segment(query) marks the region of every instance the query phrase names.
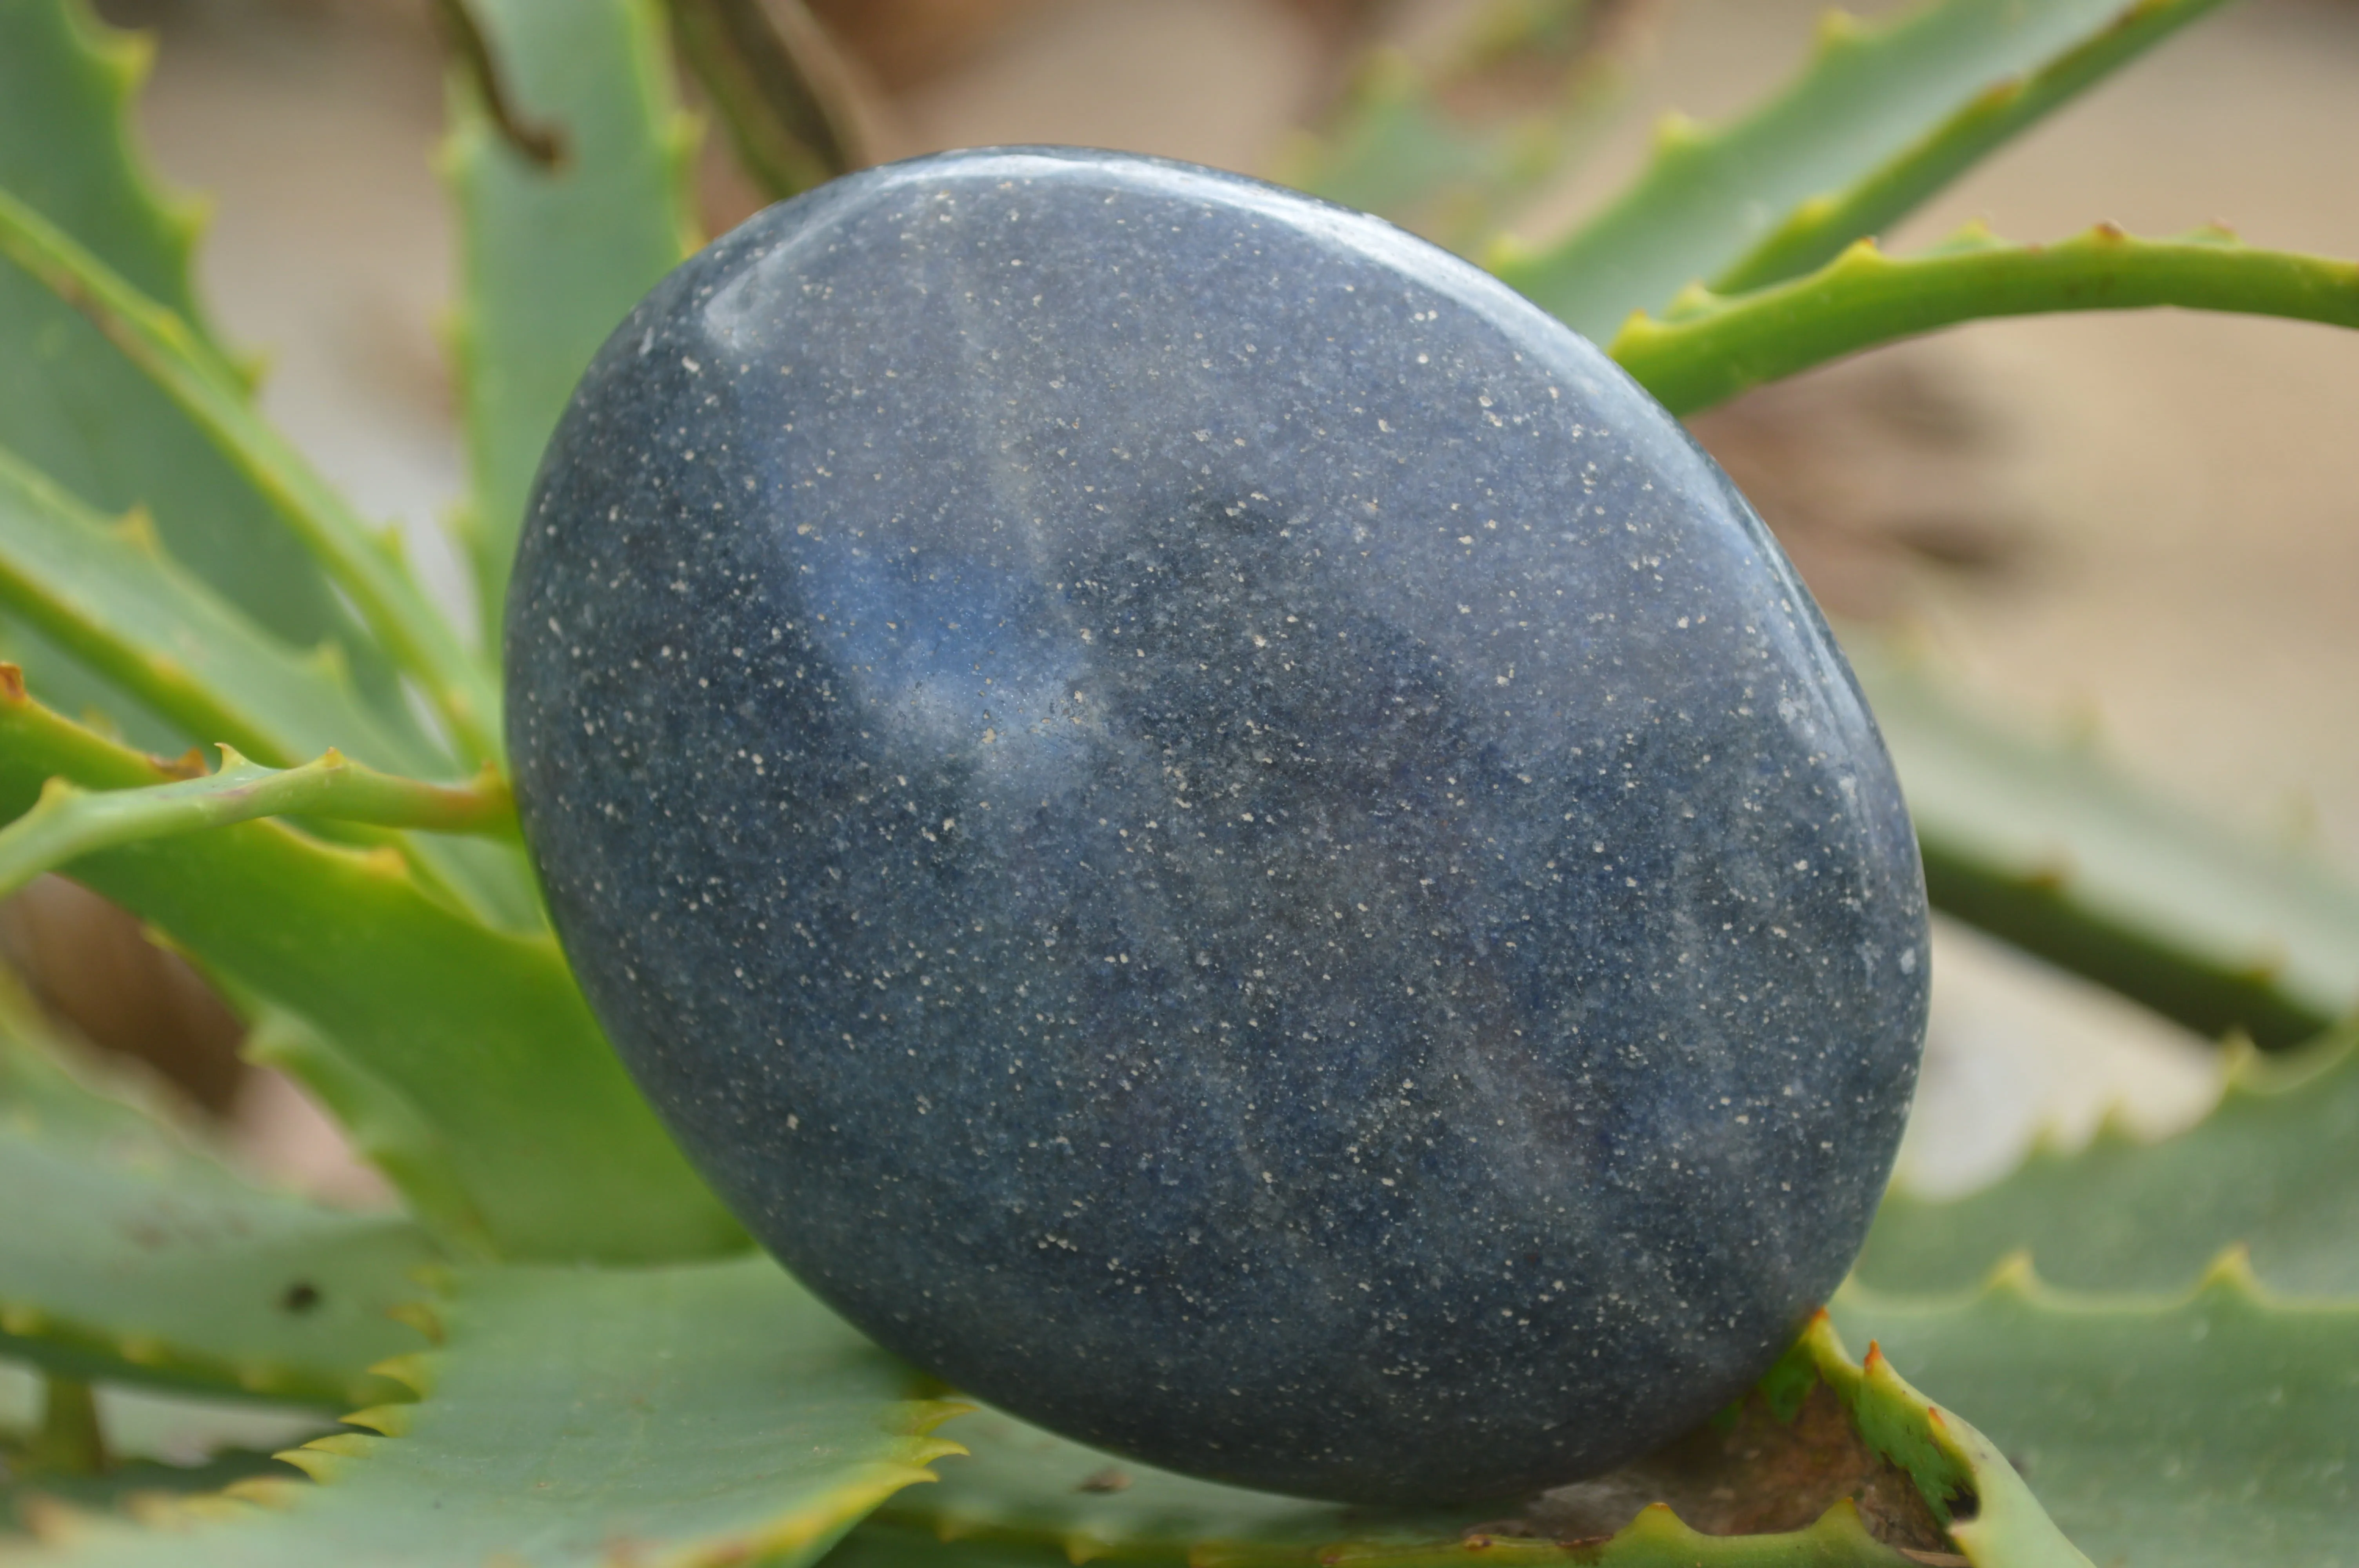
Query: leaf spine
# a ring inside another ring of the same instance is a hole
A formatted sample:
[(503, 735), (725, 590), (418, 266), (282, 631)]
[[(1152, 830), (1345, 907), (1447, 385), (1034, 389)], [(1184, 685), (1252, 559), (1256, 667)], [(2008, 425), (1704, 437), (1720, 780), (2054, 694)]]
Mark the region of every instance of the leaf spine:
[(347, 1458), (366, 1458), (387, 1438), (365, 1433), (352, 1432), (348, 1433), (331, 1433), (301, 1445), (304, 1450)]
[(109, 531), (118, 541), (146, 556), (154, 557), (162, 556), (162, 545), (150, 511), (144, 503), (132, 506), (120, 515)]
[(1690, 153), (1709, 139), (1709, 133), (1702, 122), (1680, 111), (1666, 111), (1657, 121), (1654, 129), (1654, 146), (1658, 157), (1666, 158)]
[(375, 1362), (366, 1368), (367, 1373), (406, 1386), (417, 1398), (423, 1399), (430, 1394), (436, 1381), (435, 1358), (431, 1352), (413, 1352)]
[(1820, 14), (1815, 29), (1815, 43), (1821, 54), (1830, 54), (1839, 49), (1857, 44), (1867, 30), (1864, 23), (1854, 14), (1839, 6), (1831, 6)]
[(2038, 1288), (2038, 1282), (2032, 1255), (2027, 1249), (2017, 1249), (2001, 1258), (1985, 1277), (1981, 1290), (1986, 1294), (2009, 1294), (2020, 1297), (2028, 1296)]
[(247, 1476), (223, 1487), (220, 1496), (275, 1511), (284, 1511), (292, 1508), (302, 1494), (302, 1484), (291, 1481), (284, 1476)]
[(446, 1340), (446, 1329), (440, 1313), (429, 1303), (421, 1301), (399, 1303), (386, 1310), (387, 1315), (416, 1329), (432, 1343), (439, 1346)]
[(412, 1402), (372, 1406), (352, 1411), (339, 1418), (344, 1424), (369, 1428), (384, 1437), (396, 1438), (406, 1435), (414, 1418), (416, 1405)]
[(331, 1484), (344, 1469), (342, 1456), (324, 1452), (314, 1451), (310, 1444), (300, 1447), (277, 1452), (273, 1457), (296, 1468), (316, 1484)]
[(2214, 1293), (2224, 1293), (2256, 1300), (2262, 1292), (2262, 1286), (2251, 1264), (2249, 1244), (2238, 1240), (2223, 1249), (2207, 1266), (2194, 1292), (2197, 1299)]

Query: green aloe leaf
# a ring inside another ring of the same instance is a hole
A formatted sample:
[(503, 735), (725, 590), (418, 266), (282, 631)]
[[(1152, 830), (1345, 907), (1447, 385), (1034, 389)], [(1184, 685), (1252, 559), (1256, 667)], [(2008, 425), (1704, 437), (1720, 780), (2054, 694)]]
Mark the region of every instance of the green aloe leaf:
[[(0, 190), (0, 258), (76, 310), (169, 402), (258, 496), (277, 529), (275, 536), (306, 554), (356, 606), (364, 622), (417, 683), (469, 761), (483, 761), (498, 755), (498, 697), (490, 680), (408, 574), (389, 537), (374, 534), (279, 433), (260, 417), (229, 372), (180, 319), (148, 298), (38, 211)], [(223, 587), (168, 533), (176, 556), (218, 587)], [(64, 478), (33, 449), (19, 452), (56, 477)], [(176, 488), (154, 510), (161, 526)], [(242, 584), (241, 603), (253, 593)]]
[(84, 5), (60, 0), (10, 0), (0, 7), (0, 184), (82, 241), (139, 288), (202, 330), (201, 315), (190, 281), (190, 261), (203, 216), (199, 204), (167, 199), (133, 147), (131, 103), (151, 63), (152, 50), (144, 38), (106, 27)]
[[(334, 1054), (336, 1078), (318, 1086), (331, 1104), (365, 1095), (383, 1099), (382, 1125), (432, 1129), (480, 1226), (444, 1233), (454, 1245), (486, 1247), (506, 1256), (639, 1260), (702, 1255), (742, 1244), (742, 1234), (678, 1152), (601, 1036), (552, 938), (492, 930), (430, 895), (396, 852), (332, 846), (270, 820), (116, 848), (79, 861), (76, 878), (155, 923), (236, 989), (303, 1019)], [(0, 816), (20, 816), (51, 776), (98, 791), (172, 782), (159, 765), (0, 687)]]
[(419, 1293), (409, 1271), (439, 1256), (419, 1227), (399, 1217), (345, 1213), (258, 1187), (137, 1106), (88, 1086), (67, 1070), (21, 997), (0, 990), (0, 1193), (6, 1194), (8, 1221), (0, 1227), (0, 1350), (62, 1374), (311, 1403), (332, 1409), (390, 1397), (390, 1385), (365, 1371), (375, 1361), (416, 1347), (416, 1336), (385, 1314)]
[(1456, 1568), (1473, 1563), (1784, 1568), (1807, 1564), (1874, 1564), (1880, 1568), (1958, 1558), (2002, 1568), (2082, 1563), (1997, 1452), (1965, 1422), (1930, 1405), (1878, 1355), (1854, 1364), (1822, 1314), (1756, 1392), (1721, 1421), (1623, 1472), (1538, 1498), (1414, 1513), (1306, 1502), (1203, 1482), (1111, 1457), (989, 1411), (961, 1417), (944, 1428), (973, 1457), (943, 1464), (941, 1486), (896, 1496), (838, 1553), (839, 1568), (952, 1568), (967, 1561), (997, 1568), (1057, 1561), (1190, 1564), (1193, 1568), (1310, 1568), (1364, 1561), (1413, 1568)]
[[(330, 748), (402, 773), (440, 773), (449, 763), (407, 725), (389, 725), (360, 696), (332, 645), (307, 657), (297, 654), (170, 561), (142, 513), (110, 524), (0, 449), (0, 602), (100, 676), (171, 722), (178, 735), (232, 745), (266, 763), (284, 765)], [(378, 834), (347, 834), (361, 841), (397, 843), (420, 871), (491, 920), (525, 930), (541, 924), (538, 900), (520, 855), (494, 846)]]
[[(1594, 0), (1535, 0), (1485, 6), (1442, 60), (1425, 62), (1395, 47), (1379, 47), (1360, 64), (1341, 105), (1318, 135), (1304, 136), (1282, 162), (1279, 180), (1344, 205), (1376, 212), (1445, 244), (1464, 250), (1491, 236), (1510, 209), (1567, 167), (1622, 99), (1625, 76), (1615, 6)], [(1554, 78), (1542, 103), (1502, 115), (1492, 106), (1516, 91), (1493, 78), (1509, 72), (1525, 79), (1544, 70)], [(1488, 113), (1465, 114), (1468, 103), (1480, 104)]]
[(224, 747), (221, 766), (212, 773), (136, 789), (90, 792), (61, 778), (51, 778), (32, 807), (0, 830), (0, 897), (9, 896), (42, 873), (65, 868), (89, 853), (273, 816), (306, 817), (440, 832), (515, 835), (514, 805), (504, 781), (489, 767), (470, 785), (439, 784), (376, 772), (331, 751), (310, 762), (285, 770), (264, 767)]
[(2228, 1254), (2192, 1294), (2170, 1300), (2073, 1295), (2053, 1291), (2019, 1266), (1965, 1300), (1893, 1299), (1854, 1289), (1839, 1295), (1833, 1313), (1848, 1336), (1874, 1338), (1927, 1384), (1970, 1400), (1976, 1422), (2023, 1472), (2056, 1520), (2095, 1562), (2148, 1568), (2215, 1568), (2223, 1563), (2336, 1564), (2350, 1563), (2359, 1533), (2359, 1490), (2352, 1480), (2359, 1437), (2359, 1303), (2284, 1302), (2256, 1290), (2238, 1254)]
[(2222, 0), (2141, 0), (2123, 6), (2109, 24), (2031, 71), (1995, 82), (1908, 147), (1839, 192), (1823, 193), (1794, 208), (1784, 223), (1711, 283), (1723, 294), (1753, 289), (1813, 270), (1861, 238), (1881, 233), (1994, 150), (2187, 24), (2215, 8)]
[[(145, 505), (174, 554), (196, 577), (295, 647), (339, 641), (372, 697), (386, 698), (386, 723), (408, 725), (369, 640), (337, 602), (317, 560), (280, 523), (255, 485), (92, 321), (19, 266), (0, 264), (0, 443), (89, 504), (112, 514)], [(130, 146), (129, 106), (149, 56), (143, 47), (95, 21), (82, 0), (8, 0), (0, 5), (0, 187), (13, 209), (32, 212), (180, 327), (180, 351), (244, 402), (244, 383), (202, 329), (190, 286), (188, 260), (199, 221), (188, 206), (166, 206)], [(19, 631), (16, 636), (43, 688), (94, 697), (103, 691), (64, 651)]]
[[(1846, 214), (1877, 225), (1897, 219), (1981, 155), (2213, 5), (2216, 0), (1943, 0), (1868, 25), (1832, 12), (1806, 69), (1780, 92), (1735, 122), (1710, 131), (1675, 118), (1661, 127), (1653, 161), (1621, 196), (1562, 240), (1532, 255), (1504, 246), (1493, 261), (1500, 276), (1585, 334), (1602, 342), (1634, 311), (1658, 308), (1687, 284), (1768, 275), (1825, 249)], [(1843, 234), (1837, 246), (1871, 231)]]
[(1679, 296), (1664, 319), (1634, 315), (1609, 344), (1608, 352), (1677, 414), (1693, 412), (1760, 384), (1863, 350), (1963, 321), (2035, 313), (2178, 307), (2277, 316), (2359, 328), (2359, 263), (2248, 247), (2217, 228), (2162, 241), (2135, 238), (2108, 224), (2047, 246), (2007, 243), (1976, 225), (1923, 253), (1892, 258), (1863, 240), (1810, 276), (1728, 298), (1694, 287)]
[(159, 1498), (215, 1493), (237, 1484), (266, 1476), (288, 1477), (291, 1469), (271, 1454), (227, 1444), (194, 1463), (183, 1464), (138, 1456), (117, 1460), (95, 1475), (61, 1475), (27, 1461), (28, 1443), (0, 1433), (0, 1465), (7, 1465), (7, 1479), (0, 1484), (0, 1561), (5, 1563), (8, 1532), (28, 1533), (69, 1509), (86, 1514), (120, 1509), (133, 1514), (148, 1508)]
[(1854, 635), (1846, 645), (1900, 773), (1925, 860), (1929, 893), (1936, 906), (2209, 1034), (2241, 1028), (2267, 1046), (2294, 1045), (2359, 1004), (2359, 892), (2312, 859), (2268, 853), (2138, 789), (2089, 748), (2033, 742), (1973, 712), (1919, 669)]
[[(1646, 1507), (1611, 1535), (1562, 1541), (1480, 1531), (1410, 1540), (1346, 1538), (1325, 1545), (1270, 1552), (1250, 1543), (1206, 1542), (1190, 1556), (1103, 1560), (1189, 1563), (1195, 1568), (1299, 1568), (1367, 1562), (1391, 1568), (1467, 1568), (1478, 1563), (1509, 1568), (1916, 1568), (1921, 1563), (1965, 1564), (1970, 1559), (1943, 1550), (1913, 1558), (1883, 1543), (1865, 1527), (1855, 1506), (1843, 1501), (1801, 1529), (1767, 1534), (1719, 1535), (1692, 1529), (1666, 1503)], [(897, 1524), (871, 1522), (857, 1528), (827, 1560), (831, 1568), (1055, 1568), (1101, 1560), (1096, 1554), (1073, 1558), (1047, 1545), (991, 1539), (944, 1541), (934, 1533)], [(2075, 1558), (2056, 1561), (2080, 1568)]]
[(2179, 1290), (2232, 1244), (2248, 1249), (2254, 1270), (2271, 1288), (2301, 1295), (2359, 1297), (2359, 1027), (2354, 1023), (2296, 1055), (2263, 1059), (2247, 1051), (2232, 1057), (2222, 1100), (2201, 1124), (2159, 1142), (2141, 1141), (2110, 1119), (2083, 1149), (2038, 1148), (2019, 1168), (1994, 1185), (1947, 1202), (1897, 1191), (1887, 1195), (1854, 1273), (1863, 1285), (1884, 1292), (1944, 1292), (1970, 1287), (2015, 1253), (2027, 1254), (2046, 1279), (2071, 1289)]
[(460, 297), (452, 332), (475, 492), (466, 527), (488, 647), (498, 648), (502, 604), (529, 490), (549, 436), (591, 356), (639, 298), (694, 246), (687, 174), (696, 138), (675, 100), (662, 16), (653, 0), (476, 0), (474, 7), (506, 91), (527, 117), (557, 127), (565, 149), (559, 168), (543, 169), (503, 141), (471, 85), (454, 83), (446, 168), (462, 227)]
[(755, 1563), (788, 1568), (813, 1560), (883, 1498), (929, 1475), (924, 1467), (956, 1446), (926, 1434), (957, 1406), (920, 1398), (920, 1377), (862, 1339), (764, 1258), (637, 1271), (496, 1268), (459, 1272), (432, 1310), (443, 1342), (391, 1366), (424, 1396), (347, 1418), (388, 1435), (332, 1434), (284, 1455), (324, 1483), (247, 1482), (222, 1500), (159, 1511), (156, 1530), (104, 1521), (50, 1520), (41, 1563), (186, 1568), (496, 1563), (524, 1568), (625, 1562), (701, 1568)]
[(0, 448), (0, 603), (189, 734), (232, 744), (268, 763), (284, 764), (333, 745), (384, 766), (423, 772), (441, 763), (414, 735), (393, 732), (364, 704), (338, 659), (297, 654), (167, 557), (142, 513), (111, 524)]
[(56, 1460), (49, 1430), (55, 1392), (77, 1386), (0, 1361), (0, 1536), (29, 1530), (33, 1517), (60, 1502), (85, 1511), (139, 1510), (150, 1496), (212, 1492), (256, 1476), (299, 1474), (272, 1454), (333, 1428), (332, 1418), (302, 1407), (113, 1384), (92, 1390), (96, 1432), (105, 1462), (95, 1470)]

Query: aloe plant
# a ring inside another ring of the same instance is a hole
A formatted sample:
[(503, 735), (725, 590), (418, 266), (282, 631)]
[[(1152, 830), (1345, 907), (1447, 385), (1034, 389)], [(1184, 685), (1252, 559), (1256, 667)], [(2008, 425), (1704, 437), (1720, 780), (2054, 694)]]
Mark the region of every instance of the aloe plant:
[[(447, 171), (464, 245), (454, 342), (474, 491), (463, 528), (481, 612), (472, 639), (255, 406), (250, 375), (208, 324), (188, 277), (196, 222), (156, 189), (126, 129), (146, 53), (71, 0), (0, 0), (0, 890), (57, 869), (127, 906), (203, 968), (251, 1024), (247, 1053), (300, 1081), (400, 1193), (399, 1213), (355, 1215), (256, 1186), (125, 1085), (95, 1080), (16, 991), (0, 989), (0, 1354), (26, 1375), (0, 1388), (0, 1563), (807, 1563), (830, 1552), (849, 1568), (1013, 1568), (1102, 1558), (1155, 1563), (2032, 1564), (2342, 1561), (2359, 1530), (2348, 1471), (2359, 1422), (2359, 1045), (2333, 1024), (2359, 998), (2359, 890), (2195, 822), (2081, 752), (2044, 749), (1975, 713), (1862, 636), (1861, 669), (1908, 787), (1937, 904), (2190, 1024), (2301, 1052), (2231, 1057), (2225, 1098), (2201, 1126), (2155, 1145), (2111, 1130), (1961, 1200), (1890, 1195), (1854, 1277), (1754, 1395), (1662, 1455), (1571, 1491), (1458, 1512), (1396, 1513), (1296, 1502), (1152, 1472), (973, 1408), (865, 1343), (747, 1245), (616, 1066), (541, 918), (501, 783), (494, 640), (527, 485), (571, 382), (614, 319), (695, 243), (666, 16), (652, 0), (484, 0), (448, 6), (473, 70), (454, 78)], [(2245, 246), (2217, 231), (2142, 241), (2105, 227), (2038, 246), (1979, 232), (1891, 256), (1873, 238), (2003, 142), (2208, 10), (2216, 0), (1934, 0), (1875, 25), (1832, 18), (1795, 81), (1725, 126), (1670, 124), (1631, 185), (1556, 243), (1524, 251), (1484, 236), (1603, 110), (1611, 64), (1561, 54), (1582, 5), (1523, 5), (1482, 47), (1559, 50), (1563, 102), (1509, 128), (1460, 124), (1440, 89), (1484, 59), (1380, 60), (1291, 171), (1305, 184), (1433, 226), (1610, 351), (1680, 412), (1895, 338), (1998, 314), (2174, 305), (2359, 326), (2359, 266)], [(701, 0), (672, 16), (759, 177), (786, 193), (839, 149), (798, 82), (792, 41), (736, 59), (750, 8)], [(226, 1436), (199, 1465), (158, 1464), (175, 1432)], [(310, 1433), (275, 1458), (237, 1438)]]

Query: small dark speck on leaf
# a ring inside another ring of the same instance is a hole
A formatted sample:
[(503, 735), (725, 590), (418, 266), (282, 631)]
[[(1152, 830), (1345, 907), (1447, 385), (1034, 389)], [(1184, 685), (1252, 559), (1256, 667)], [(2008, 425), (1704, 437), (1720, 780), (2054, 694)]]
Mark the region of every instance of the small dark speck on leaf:
[(310, 1313), (321, 1303), (321, 1293), (317, 1286), (307, 1281), (299, 1280), (290, 1284), (281, 1295), (279, 1305), (283, 1311), (298, 1315)]
[(1077, 1491), (1100, 1494), (1121, 1492), (1131, 1486), (1131, 1478), (1126, 1472), (1117, 1467), (1109, 1466), (1092, 1475), (1078, 1484)]

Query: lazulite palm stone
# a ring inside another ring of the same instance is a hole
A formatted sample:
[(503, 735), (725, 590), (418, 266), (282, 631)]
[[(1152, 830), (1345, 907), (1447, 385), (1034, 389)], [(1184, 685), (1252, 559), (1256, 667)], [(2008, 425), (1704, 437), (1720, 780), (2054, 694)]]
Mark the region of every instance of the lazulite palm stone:
[(1671, 418), (1593, 348), (1475, 269), (1381, 222), (1235, 177), (1130, 156), (1030, 148), (941, 156), (862, 173), (763, 213), (676, 271), (619, 328), (586, 375), (544, 461), (507, 609), (508, 723), (520, 808), (558, 930), (600, 1019), (681, 1142), (751, 1229), (810, 1287), (890, 1348), (1007, 1410), (1128, 1456), (1258, 1487), (1351, 1500), (1501, 1495), (1608, 1468), (1701, 1421), (1760, 1374), (1846, 1271), (1885, 1180), (1910, 1097), (1927, 1004), (1926, 917), (1911, 830), (1872, 719), (1812, 604), (1752, 512)]

